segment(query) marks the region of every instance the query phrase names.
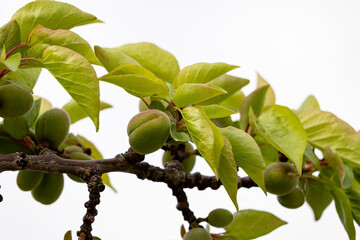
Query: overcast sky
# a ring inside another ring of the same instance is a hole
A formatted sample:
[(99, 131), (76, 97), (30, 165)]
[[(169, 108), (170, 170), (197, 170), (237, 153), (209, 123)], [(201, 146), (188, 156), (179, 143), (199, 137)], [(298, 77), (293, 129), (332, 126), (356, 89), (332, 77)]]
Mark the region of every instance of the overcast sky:
[[(359, 93), (360, 81), (360, 2), (355, 0), (280, 1), (270, 0), (221, 0), (138, 0), (126, 1), (66, 0), (82, 10), (93, 14), (105, 22), (72, 29), (94, 45), (105, 47), (116, 47), (124, 44), (145, 41), (152, 42), (174, 54), (182, 67), (198, 62), (223, 62), (241, 66), (230, 74), (250, 79), (251, 83), (244, 90), (246, 94), (253, 91), (256, 84), (256, 72), (260, 73), (272, 86), (276, 94), (278, 104), (296, 109), (309, 94), (316, 95), (322, 109), (332, 112), (352, 125), (356, 130), (360, 129)], [(129, 174), (109, 174), (118, 194), (108, 189), (103, 193), (98, 215), (93, 226), (95, 234), (104, 240), (123, 239), (141, 240), (145, 239), (168, 240), (180, 240), (179, 231), (183, 220), (180, 212), (175, 209), (176, 202), (169, 189), (164, 184), (142, 181)], [(50, 206), (44, 206), (34, 201), (29, 192), (22, 192), (16, 186), (16, 173), (0, 173), (0, 193), (5, 199), (0, 205), (0, 238), (6, 240), (34, 239), (38, 240), (61, 239), (67, 230), (78, 231), (85, 211), (83, 204), (87, 199), (87, 190), (85, 186), (66, 179), (64, 192), (58, 201)], [(238, 194), (239, 209), (254, 209), (268, 211), (289, 223), (270, 234), (259, 239), (265, 240), (284, 239), (300, 240), (331, 239), (347, 239), (347, 235), (336, 213), (334, 204), (330, 205), (318, 222), (314, 222), (313, 213), (307, 204), (296, 210), (285, 209), (279, 205), (273, 195), (266, 196), (258, 189), (241, 189)], [(113, 105), (113, 109), (101, 113), (100, 130), (97, 134), (89, 118), (72, 125), (71, 131), (87, 137), (97, 145), (105, 157), (112, 157), (125, 151), (129, 147), (125, 128), (130, 118), (137, 113), (138, 100), (121, 89), (106, 83), (101, 83), (101, 99)], [(200, 192), (196, 190), (187, 190), (190, 206), (198, 217), (205, 217), (212, 209), (220, 207), (235, 210), (225, 191), (208, 190)], [(34, 90), (35, 94), (49, 99), (56, 108), (64, 105), (70, 98), (52, 76), (44, 70)], [(5, 24), (16, 10), (28, 2), (21, 0), (11, 1), (1, 0), (0, 25)], [(198, 158), (195, 170), (211, 174), (203, 159)], [(160, 165), (161, 151), (148, 156), (146, 160), (152, 164)], [(105, 74), (104, 70), (97, 67), (98, 76)]]

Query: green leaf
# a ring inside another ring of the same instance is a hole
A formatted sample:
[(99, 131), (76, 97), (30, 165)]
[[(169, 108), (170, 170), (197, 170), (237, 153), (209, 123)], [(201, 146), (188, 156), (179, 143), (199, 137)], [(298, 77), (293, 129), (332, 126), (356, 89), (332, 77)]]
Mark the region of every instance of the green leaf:
[(218, 104), (213, 104), (209, 105), (203, 106), (203, 108), (207, 116), (211, 119), (228, 117), (229, 116), (236, 113), (235, 111), (229, 108), (217, 105)]
[(311, 162), (316, 168), (316, 169), (320, 170), (322, 169), (321, 167), (318, 159), (314, 153), (312, 146), (308, 143), (307, 143), (304, 154), (304, 158), (309, 161), (311, 161)]
[(206, 63), (200, 62), (202, 63), (197, 63), (186, 67), (179, 72), (175, 79), (173, 84), (175, 89), (177, 89), (181, 85), (187, 83), (207, 83), (216, 78), (238, 67), (239, 66), (229, 65), (225, 63)]
[(17, 80), (5, 80), (8, 82), (19, 88), (29, 92), (32, 93), (33, 93), (32, 89), (27, 85), (21, 81)]
[(6, 49), (5, 45), (3, 45), (1, 50), (0, 61), (0, 62), (4, 62), (6, 59)]
[(355, 130), (348, 124), (335, 116), (334, 114), (316, 109), (301, 111), (298, 115), (307, 134), (308, 141), (315, 147), (322, 151), (324, 151), (327, 146), (333, 147), (342, 159), (353, 167), (360, 167), (360, 140)]
[(33, 57), (40, 58), (45, 50), (48, 46), (55, 45), (65, 47), (70, 49), (80, 54), (86, 58), (90, 63), (99, 65), (100, 63), (96, 57), (91, 47), (88, 42), (75, 33), (68, 30), (61, 29), (57, 30), (53, 30), (48, 28), (38, 27), (32, 32), (28, 39), (28, 43), (31, 47), (28, 51), (28, 55)]
[(207, 162), (215, 174), (218, 179), (219, 173), (218, 168), (220, 160), (220, 154), (224, 144), (220, 130), (210, 120), (206, 115), (202, 107), (200, 106), (194, 107), (188, 107), (180, 111), (184, 119), (189, 132), (197, 148), (202, 156)]
[(319, 181), (315, 181), (311, 179), (308, 179), (305, 184), (305, 186), (306, 200), (312, 209), (314, 213), (315, 221), (319, 220), (324, 210), (328, 207), (331, 202), (333, 198), (331, 193), (327, 186), (323, 183)]
[(100, 22), (96, 17), (88, 13), (84, 12), (77, 8), (72, 5), (66, 3), (54, 1), (35, 1), (29, 3), (23, 7), (18, 10), (12, 17), (12, 19), (17, 21), (20, 27), (21, 31), (21, 41), (22, 43), (26, 42), (28, 36), (31, 31), (39, 24), (51, 29), (70, 29), (74, 27), (91, 23)]
[(224, 227), (227, 231), (226, 236), (230, 236), (238, 238), (238, 240), (248, 240), (260, 237), (269, 233), (281, 226), (288, 223), (283, 221), (275, 216), (267, 212), (254, 210), (242, 210), (234, 214), (234, 219), (230, 226)]
[(320, 106), (316, 98), (312, 95), (311, 95), (307, 97), (298, 110), (299, 112), (302, 111), (314, 109), (320, 109)]
[(36, 100), (35, 100), (33, 105), (31, 109), (23, 116), (25, 119), (27, 123), (27, 126), (32, 127), (35, 123), (39, 115), (40, 111), (40, 109), (42, 100), (41, 98)]
[(345, 176), (345, 171), (344, 164), (341, 159), (340, 157), (334, 149), (330, 147), (326, 147), (324, 153), (324, 157), (326, 161), (327, 161), (329, 165), (334, 171), (338, 178), (340, 182), (341, 185), (343, 181)]
[(353, 217), (357, 224), (360, 226), (360, 190), (358, 189), (350, 188), (352, 189), (347, 190), (346, 193), (349, 199), (351, 205), (351, 209)]
[(355, 240), (356, 238), (356, 234), (354, 225), (353, 220), (350, 201), (348, 197), (342, 189), (335, 187), (333, 187), (331, 191), (332, 194), (334, 198), (337, 213), (348, 234), (350, 240)]
[[(207, 100), (200, 104), (206, 105), (215, 103), (219, 103), (228, 100), (229, 102), (228, 98), (238, 92), (246, 85), (249, 83), (249, 80), (233, 76), (226, 74), (224, 74), (207, 83), (209, 85), (216, 86), (220, 87), (225, 90), (228, 94), (224, 95), (221, 95), (211, 99)], [(237, 107), (235, 107), (235, 109), (239, 109), (240, 105)]]
[(257, 120), (252, 109), (250, 111), (250, 122), (251, 126), (255, 131), (258, 134), (269, 143), (274, 146), (277, 150), (281, 152), (292, 162), (293, 162), (297, 170), (298, 174), (301, 174), (302, 170), (303, 155), (307, 144), (306, 133), (298, 117), (287, 107), (277, 105), (273, 105), (265, 108), (260, 117)]
[(179, 65), (175, 57), (170, 53), (160, 48), (154, 44), (146, 42), (141, 42), (139, 43), (127, 44), (120, 47), (119, 48), (122, 52), (134, 59), (144, 67), (152, 72), (159, 78), (169, 83), (173, 83), (174, 80), (179, 71)]
[[(86, 148), (90, 148), (91, 152), (91, 157), (93, 157), (95, 159), (103, 159), (103, 157), (95, 145), (84, 137), (79, 135), (77, 135), (76, 138), (81, 142), (82, 146)], [(112, 185), (109, 178), (108, 174), (104, 173), (106, 174), (102, 174), (102, 179), (103, 183), (109, 187), (115, 192), (117, 192), (115, 188)]]
[(182, 85), (175, 91), (175, 93), (173, 97), (173, 101), (175, 105), (182, 108), (187, 106), (196, 104), (208, 99), (210, 99), (219, 95), (222, 95), (227, 93), (225, 90), (219, 87), (205, 84), (190, 83), (186, 83)]
[(71, 231), (70, 230), (66, 232), (64, 236), (64, 240), (72, 240)]
[(268, 85), (263, 87), (259, 88), (254, 91), (249, 95), (245, 97), (240, 108), (240, 127), (243, 131), (244, 130), (246, 129), (249, 123), (249, 112), (250, 108), (252, 108), (256, 117), (259, 116), (262, 109), (264, 105), (267, 89), (268, 91), (269, 87)]
[(341, 186), (343, 189), (347, 189), (351, 187), (353, 185), (354, 179), (354, 175), (352, 167), (345, 163), (344, 162), (345, 175), (344, 179), (341, 185)]
[(3, 121), (4, 128), (6, 132), (10, 134), (12, 138), (16, 140), (20, 140), (26, 135), (29, 133), (29, 127), (25, 118), (23, 117), (20, 117), (16, 118), (5, 118)]
[[(18, 24), (17, 21), (13, 20), (7, 23), (0, 28), (0, 47), (1, 51), (5, 51), (6, 52), (13, 48), (14, 47), (20, 44), (20, 29)], [(2, 47), (6, 46), (5, 47), (5, 48)]]
[(97, 131), (99, 127), (100, 95), (99, 84), (95, 71), (90, 63), (82, 56), (72, 50), (59, 46), (50, 46), (45, 51), (41, 62), (43, 65), (58, 81), (70, 95), (83, 109), (93, 121)]
[[(40, 74), (41, 70), (41, 68), (30, 68), (26, 69), (19, 69), (15, 72), (9, 72), (9, 73), (5, 75), (5, 79), (13, 80), (11, 82), (20, 87), (20, 85), (21, 84), (17, 82), (21, 82), (27, 86), (28, 86), (28, 89), (32, 90), (34, 87)], [(25, 89), (25, 87), (21, 87), (21, 88)]]
[(235, 109), (238, 111), (239, 111), (242, 104), (245, 98), (245, 96), (242, 90), (238, 90), (238, 91), (228, 96), (228, 97), (217, 103), (218, 105), (226, 107)]
[(172, 138), (176, 141), (181, 142), (186, 142), (190, 141), (190, 137), (187, 133), (183, 132), (178, 132), (176, 126), (177, 125), (173, 122), (172, 122), (170, 130), (170, 134)]
[(257, 185), (266, 193), (264, 182), (263, 170), (265, 170), (266, 166), (259, 147), (254, 139), (250, 135), (239, 129), (234, 127), (230, 127), (222, 128), (220, 130), (222, 134), (228, 138), (231, 144), (235, 159), (236, 165), (242, 168)]
[(97, 57), (108, 72), (110, 72), (116, 68), (118, 67), (126, 64), (137, 65), (141, 66), (141, 64), (139, 63), (134, 59), (127, 55), (118, 48), (102, 48), (99, 46), (95, 46), (94, 49)]
[(223, 135), (223, 139), (224, 145), (221, 151), (219, 166), (219, 176), (222, 183), (230, 198), (235, 206), (237, 211), (239, 210), (237, 199), (238, 181), (237, 168), (231, 144), (229, 140), (224, 136)]
[(266, 86), (268, 85), (269, 87), (265, 97), (264, 106), (267, 106), (275, 104), (276, 99), (274, 90), (272, 88), (268, 82), (258, 73), (257, 74), (257, 88), (262, 88), (260, 87)]
[(21, 55), (20, 53), (15, 53), (17, 54), (12, 55), (3, 62), (0, 62), (0, 68), (4, 69), (8, 69), (15, 72), (17, 70), (20, 63)]
[[(84, 118), (88, 117), (87, 113), (80, 107), (78, 103), (77, 104), (74, 100), (70, 100), (69, 102), (65, 104), (62, 108), (68, 113), (70, 117), (71, 123), (72, 124)], [(110, 104), (100, 101), (100, 111), (112, 107)]]
[(158, 78), (151, 72), (145, 68), (135, 65), (126, 64), (119, 67), (115, 69), (108, 74), (100, 78), (101, 82), (102, 81), (108, 82), (123, 88), (128, 92), (133, 95), (137, 97), (155, 96), (161, 98), (167, 98), (169, 95), (169, 89), (166, 84), (162, 80)]

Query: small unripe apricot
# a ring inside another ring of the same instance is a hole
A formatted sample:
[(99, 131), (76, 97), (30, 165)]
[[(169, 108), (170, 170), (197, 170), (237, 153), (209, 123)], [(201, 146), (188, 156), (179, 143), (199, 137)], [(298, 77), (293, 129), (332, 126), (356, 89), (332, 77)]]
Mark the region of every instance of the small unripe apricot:
[[(196, 156), (194, 155), (192, 155), (187, 158), (183, 160), (183, 171), (187, 173), (190, 173), (193, 168), (195, 164)], [(165, 151), (163, 155), (162, 161), (163, 165), (164, 167), (165, 165), (165, 163), (169, 162), (171, 159), (171, 152), (169, 151)], [(193, 150), (193, 146), (190, 143), (186, 142), (185, 145), (185, 151), (189, 151)]]
[(210, 225), (215, 227), (222, 228), (227, 226), (231, 224), (233, 220), (233, 214), (229, 211), (225, 209), (219, 209), (221, 208), (213, 210), (209, 213), (207, 220)]
[(209, 232), (202, 228), (194, 228), (192, 229), (184, 235), (183, 240), (212, 240), (212, 238)]
[(40, 143), (44, 145), (49, 145), (46, 147), (54, 148), (54, 149), (61, 145), (65, 141), (69, 131), (70, 125), (70, 118), (67, 112), (62, 109), (54, 108), (45, 112), (41, 115), (37, 121), (35, 128), (35, 133), (37, 138)]
[(293, 190), (296, 186), (298, 182), (299, 178), (296, 173), (296, 171), (293, 165), (283, 162), (276, 162), (269, 165), (264, 172), (264, 175), (265, 187), (268, 192), (278, 195), (284, 195), (288, 193)]
[(294, 189), (289, 193), (285, 195), (279, 196), (277, 196), (277, 198), (280, 204), (283, 206), (287, 208), (294, 209), (301, 207), (304, 204), (305, 200), (304, 193), (301, 189), (296, 187), (295, 189)]
[(26, 171), (19, 171), (18, 175), (17, 176), (17, 184), (19, 188), (23, 191), (28, 191), (32, 190), (38, 186), (41, 183), (44, 173), (40, 172)]
[(31, 93), (29, 92), (14, 86), (10, 84), (8, 84), (0, 87), (0, 117), (5, 118), (13, 118), (21, 116), (28, 112), (31, 108), (33, 104), (33, 97)]
[(154, 152), (163, 146), (167, 140), (169, 136), (170, 128), (171, 123), (169, 117), (164, 112), (157, 110), (147, 110), (136, 115), (130, 120), (127, 129), (127, 133), (129, 137), (129, 141), (130, 145), (134, 151), (140, 154), (148, 154)]
[(43, 178), (41, 182), (36, 188), (32, 190), (32, 195), (35, 200), (43, 204), (47, 205), (51, 204), (57, 200), (61, 194), (63, 189), (64, 183), (64, 179), (62, 174), (54, 173), (50, 173), (52, 174), (44, 174)]
[(76, 153), (83, 153), (84, 151), (82, 147), (75, 145), (69, 145), (71, 146), (67, 146), (64, 150), (67, 154)]

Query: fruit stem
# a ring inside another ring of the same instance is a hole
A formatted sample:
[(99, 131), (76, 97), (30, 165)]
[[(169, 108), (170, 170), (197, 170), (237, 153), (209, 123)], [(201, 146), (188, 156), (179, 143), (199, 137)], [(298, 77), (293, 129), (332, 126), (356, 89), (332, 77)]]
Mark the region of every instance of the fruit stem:
[(27, 43), (23, 43), (25, 44), (21, 44), (14, 47), (7, 52), (5, 59), (7, 59), (12, 52), (17, 49), (23, 47), (27, 46)]

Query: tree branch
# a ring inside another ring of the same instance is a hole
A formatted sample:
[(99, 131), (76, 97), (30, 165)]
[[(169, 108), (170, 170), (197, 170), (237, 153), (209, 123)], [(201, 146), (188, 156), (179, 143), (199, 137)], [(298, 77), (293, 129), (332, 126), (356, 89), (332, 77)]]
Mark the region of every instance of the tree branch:
[[(209, 188), (216, 190), (222, 185), (220, 180), (218, 180), (213, 176), (205, 176), (199, 173), (185, 173), (179, 170), (177, 175), (170, 169), (164, 169), (151, 165), (144, 161), (144, 156), (136, 153), (130, 148), (126, 153), (117, 155), (115, 158), (96, 160), (75, 160), (62, 158), (53, 153), (41, 155), (28, 155), (21, 153), (16, 153), (0, 155), (0, 172), (7, 171), (16, 171), (23, 170), (38, 171), (46, 173), (65, 173), (74, 175), (87, 180), (93, 172), (105, 173), (114, 172), (122, 172), (134, 174), (140, 179), (147, 179), (156, 182), (163, 182), (171, 186), (180, 186), (184, 188), (192, 188), (197, 187), (200, 191)], [(239, 178), (238, 188), (243, 187), (249, 188), (257, 186), (249, 177)], [(176, 162), (175, 159), (170, 162)]]

